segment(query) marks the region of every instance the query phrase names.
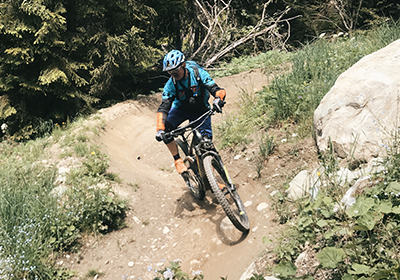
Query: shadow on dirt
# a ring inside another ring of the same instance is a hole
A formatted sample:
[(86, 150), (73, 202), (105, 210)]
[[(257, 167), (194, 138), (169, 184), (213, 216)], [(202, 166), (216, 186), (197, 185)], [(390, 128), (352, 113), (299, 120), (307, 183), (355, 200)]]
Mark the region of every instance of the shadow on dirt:
[[(229, 246), (233, 246), (240, 243), (246, 239), (248, 232), (241, 232), (234, 226), (226, 215), (221, 208), (220, 208), (216, 199), (212, 193), (207, 193), (206, 197), (201, 201), (194, 198), (190, 192), (191, 191), (187, 191), (182, 194), (182, 196), (176, 200), (176, 208), (174, 216), (180, 218), (193, 218), (199, 216), (203, 216), (209, 218), (211, 222), (215, 223), (216, 228), (216, 232), (218, 237), (222, 243)], [(205, 210), (206, 211), (196, 212), (197, 209)], [(189, 214), (184, 214), (185, 210), (191, 213)]]

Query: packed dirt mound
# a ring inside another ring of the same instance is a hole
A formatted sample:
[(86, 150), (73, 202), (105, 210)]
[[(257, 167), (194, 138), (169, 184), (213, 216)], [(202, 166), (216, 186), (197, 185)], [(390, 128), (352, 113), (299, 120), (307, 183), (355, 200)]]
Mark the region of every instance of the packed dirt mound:
[[(219, 279), (226, 276), (231, 280), (239, 279), (248, 266), (255, 260), (264, 247), (262, 240), (265, 235), (272, 239), (280, 232), (279, 224), (274, 220), (275, 216), (270, 209), (269, 193), (275, 180), (287, 176), (279, 169), (281, 164), (290, 169), (294, 169), (278, 155), (273, 164), (266, 173), (264, 180), (254, 180), (256, 173), (254, 165), (245, 155), (239, 158), (225, 150), (220, 152), (233, 180), (237, 184), (239, 193), (247, 209), (251, 225), (251, 229), (248, 235), (242, 235), (230, 222), (212, 194), (208, 192), (204, 201), (196, 201), (191, 195), (180, 176), (176, 173), (171, 155), (163, 143), (158, 143), (155, 139), (155, 122), (156, 111), (161, 99), (160, 94), (150, 97), (143, 97), (138, 100), (124, 102), (102, 111), (101, 115), (107, 122), (100, 141), (110, 158), (110, 172), (117, 173), (124, 182), (116, 188), (116, 193), (130, 201), (126, 228), (103, 236), (87, 238), (79, 254), (70, 256), (65, 261), (66, 266), (78, 272), (76, 279), (83, 279), (90, 269), (101, 272), (96, 279), (153, 279), (156, 270), (160, 270), (169, 265), (169, 261), (182, 260), (182, 269), (190, 275), (192, 271), (201, 270), (206, 279)], [(254, 92), (259, 90), (268, 83), (268, 77), (257, 70), (219, 79), (216, 83), (227, 90), (227, 104), (224, 109), (224, 113), (214, 118), (213, 123), (223, 120), (225, 116), (237, 108), (237, 101), (242, 91)]]

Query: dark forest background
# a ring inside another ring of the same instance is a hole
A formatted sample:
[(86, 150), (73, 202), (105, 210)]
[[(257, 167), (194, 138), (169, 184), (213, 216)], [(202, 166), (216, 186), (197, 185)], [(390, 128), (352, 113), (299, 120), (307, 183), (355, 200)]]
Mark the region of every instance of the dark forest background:
[(400, 5), (397, 0), (332, 0), (328, 1), (282, 0), (238, 0), (232, 1), (190, 0), (97, 0), (0, 0), (0, 135), (16, 140), (23, 140), (41, 136), (51, 131), (54, 126), (122, 100), (134, 98), (139, 94), (148, 94), (160, 88), (168, 77), (161, 72), (161, 60), (170, 49), (181, 49), (189, 59), (196, 60), (208, 69), (217, 68), (219, 64), (244, 55), (254, 55), (272, 50), (295, 51), (325, 33), (327, 37), (339, 34), (362, 32), (388, 22), (399, 21)]

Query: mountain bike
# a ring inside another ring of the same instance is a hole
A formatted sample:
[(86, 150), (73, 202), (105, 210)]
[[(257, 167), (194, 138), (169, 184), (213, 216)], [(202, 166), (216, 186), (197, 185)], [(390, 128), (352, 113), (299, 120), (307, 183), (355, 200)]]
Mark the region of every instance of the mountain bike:
[(200, 200), (204, 199), (207, 189), (212, 191), (228, 217), (235, 227), (242, 232), (248, 232), (250, 227), (249, 223), (249, 219), (242, 201), (236, 189), (220, 156), (214, 146), (212, 140), (200, 133), (199, 128), (202, 124), (216, 112), (214, 107), (195, 120), (185, 125), (166, 133), (164, 137), (174, 137), (181, 157), (189, 170), (181, 174), (186, 184), (195, 198)]

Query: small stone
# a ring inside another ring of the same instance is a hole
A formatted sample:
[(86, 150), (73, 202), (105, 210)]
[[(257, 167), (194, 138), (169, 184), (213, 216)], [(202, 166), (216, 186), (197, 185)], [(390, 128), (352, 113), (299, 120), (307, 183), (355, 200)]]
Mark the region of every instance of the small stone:
[(241, 155), (236, 155), (234, 158), (234, 160), (237, 160), (241, 158)]
[(267, 208), (268, 206), (268, 204), (264, 202), (260, 203), (257, 207), (257, 211), (261, 211)]
[(200, 236), (202, 235), (202, 230), (199, 228), (193, 230), (193, 234), (196, 234)]
[(278, 190), (274, 190), (276, 191), (272, 191), (270, 194), (270, 196), (273, 196), (279, 192)]
[[(128, 264), (129, 267), (133, 267), (134, 266), (134, 262), (132, 261), (131, 260)], [(108, 261), (107, 262), (108, 264)]]
[(246, 201), (244, 204), (245, 207), (247, 207), (251, 206), (253, 202), (251, 201)]
[(170, 230), (166, 225), (163, 229), (163, 233), (166, 234), (170, 232)]
[(136, 224), (139, 224), (140, 222), (139, 218), (135, 216), (134, 215), (133, 219)]

